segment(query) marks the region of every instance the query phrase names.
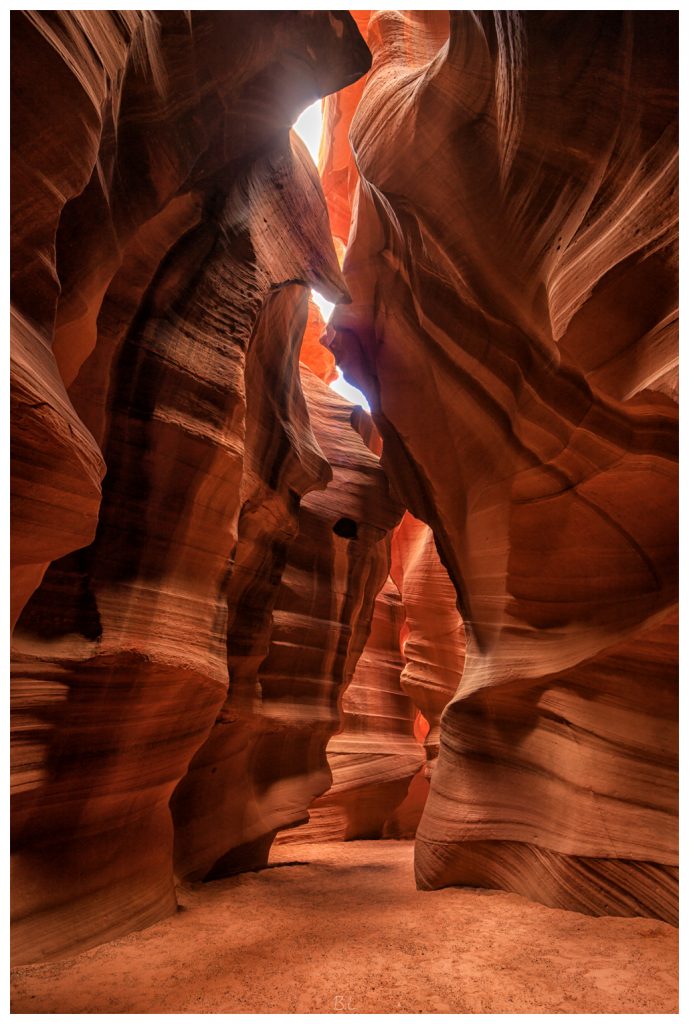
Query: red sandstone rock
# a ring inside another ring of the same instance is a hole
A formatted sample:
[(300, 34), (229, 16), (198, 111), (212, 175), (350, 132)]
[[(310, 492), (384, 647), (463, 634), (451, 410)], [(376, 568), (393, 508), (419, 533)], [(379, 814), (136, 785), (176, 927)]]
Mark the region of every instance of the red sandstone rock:
[[(677, 923), (676, 809), (677, 783), (673, 752), (677, 745), (676, 618), (672, 616), (660, 626), (651, 627), (562, 673), (505, 689), (498, 699), (488, 687), (451, 706), (443, 724), (443, 751), (432, 784), (432, 813), (444, 822), (443, 842), (421, 840), (417, 853), (417, 874), (422, 887), (456, 883), (513, 889), (532, 899), (586, 913), (654, 916)], [(457, 787), (457, 772), (464, 782)]]
[(338, 378), (335, 360), (331, 352), (321, 341), (325, 334), (325, 323), (319, 309), (310, 297), (308, 303), (308, 317), (301, 345), (300, 356), (300, 361), (309, 367), (324, 383), (329, 384)]
[[(371, 634), (352, 681), (342, 697), (343, 729), (328, 743), (327, 754), (333, 777), (332, 787), (311, 806), (309, 823), (291, 833), (281, 833), (280, 842), (328, 841), (381, 836), (414, 836), (428, 793), (428, 780), (438, 754), (440, 716), (459, 686), (464, 662), (464, 632), (453, 586), (437, 554), (431, 529), (407, 513), (393, 534), (391, 578), (377, 597)], [(368, 446), (380, 449), (380, 440), (367, 415), (362, 413), (360, 430), (365, 429)], [(425, 744), (425, 757), (421, 760), (419, 744)]]
[(670, 12), (451, 13), (386, 11), (373, 15), (367, 33), (375, 59), (349, 132), (359, 177), (344, 271), (353, 302), (334, 311), (331, 347), (346, 375), (366, 391), (384, 443), (383, 463), (412, 513), (429, 524), (457, 593), (468, 639), (460, 691), (444, 712), (440, 756), (416, 842), (417, 880), (423, 888), (462, 882), (511, 888), (554, 905), (600, 913), (646, 914), (672, 920), (676, 898), (676, 734), (672, 725), (676, 685), (676, 633), (667, 622), (677, 597), (676, 348), (677, 165), (676, 16)]
[[(348, 138), (350, 125), (364, 89), (367, 78), (363, 77), (347, 88), (326, 97), (323, 102), (323, 129), (319, 162), (319, 169), (328, 206), (331, 228), (336, 241), (346, 246), (350, 230), (352, 198), (358, 182), (358, 176)], [(371, 11), (352, 11), (364, 40), (366, 38)]]
[(352, 407), (301, 365), (302, 383), (313, 431), (333, 475), (324, 490), (313, 491), (300, 502), (293, 540), (284, 547), (279, 561), (265, 553), (256, 560), (258, 569), (271, 567), (277, 590), (269, 591), (270, 578), (262, 584), (256, 567), (228, 630), (230, 682), (227, 698), (207, 739), (194, 758), (173, 799), (176, 871), (183, 878), (213, 878), (264, 865), (277, 830), (306, 822), (308, 805), (332, 784), (325, 746), (340, 723), (339, 695), (350, 680), (369, 633), (375, 598), (386, 578), (390, 562), (390, 532), (403, 512), (391, 495), (379, 463), (350, 424)]
[(400, 633), (404, 620), (404, 611), (397, 586), (389, 578), (375, 601), (371, 632), (352, 679), (341, 699), (341, 729), (327, 744), (327, 759), (332, 775), (332, 785), (309, 809), (309, 822), (300, 828), (281, 834), (280, 842), (300, 842), (378, 838), (384, 834), (409, 832), (411, 827), (406, 818), (387, 827), (425, 760), (422, 748), (413, 733), (417, 709), (399, 686), (404, 660), (400, 651)]
[[(360, 79), (370, 60), (352, 19), (343, 12), (94, 12), (15, 12), (13, 24), (12, 310), (13, 684), (14, 957), (18, 962), (64, 955), (157, 920), (175, 909), (174, 876), (205, 878), (265, 864), (275, 831), (303, 822), (318, 796), (319, 827), (339, 836), (413, 832), (426, 797), (428, 770), (414, 775), (424, 739), (432, 782), (417, 841), (417, 881), (424, 888), (461, 883), (511, 889), (543, 902), (589, 913), (645, 914), (673, 920), (676, 912), (676, 502), (676, 172), (675, 19), (671, 13), (534, 13), (356, 12), (376, 55), (372, 73), (326, 102), (325, 199), (311, 161), (287, 128), (308, 102)], [(327, 390), (333, 362), (316, 344), (322, 327), (306, 296), (310, 285), (337, 301), (330, 346), (349, 375), (367, 391), (386, 451), (367, 417)], [(404, 602), (403, 670), (396, 643), (400, 610), (393, 590), (380, 591), (390, 570)], [(343, 280), (326, 215), (327, 201), (337, 245), (350, 238)], [(389, 537), (402, 512), (396, 493), (412, 508), (392, 543)]]
[[(74, 12), (15, 12), (12, 17), (12, 302), (20, 323), (13, 351), (13, 478), (13, 622), (51, 559), (85, 545), (93, 538), (103, 468), (99, 452), (60, 393), (73, 382), (96, 343), (99, 319), (110, 285), (132, 246), (145, 246), (152, 218), (167, 217), (169, 231), (174, 225), (165, 208), (226, 191), (223, 168), (232, 164), (231, 175), (266, 144), (280, 146), (300, 109), (320, 95), (353, 81), (368, 65), (368, 55), (351, 18), (345, 14), (306, 13), (78, 11)], [(44, 464), (32, 466), (23, 449), (42, 448)], [(35, 551), (26, 550), (25, 534), (40, 532)], [(62, 435), (75, 431), (73, 451), (66, 455)], [(189, 219), (177, 216), (179, 232), (189, 228)]]
[(427, 761), (425, 775), (429, 779), (438, 754), (441, 716), (447, 704), (459, 689), (465, 660), (465, 640), (463, 623), (457, 608), (456, 590), (439, 558), (431, 529), (407, 512), (394, 535), (392, 575), (398, 586), (404, 605), (405, 621), (402, 633), (402, 649), (406, 663), (401, 676), (401, 686), (420, 710), (428, 726), (424, 736)]
[[(14, 957), (18, 961), (63, 955), (156, 920), (174, 909), (170, 798), (227, 697), (228, 665), (241, 647), (255, 592), (271, 594), (279, 581), (284, 547), (296, 531), (299, 500), (310, 488), (325, 486), (331, 471), (312, 433), (297, 374), (309, 285), (334, 300), (345, 297), (316, 169), (287, 126), (312, 98), (347, 84), (367, 69), (368, 55), (349, 15), (319, 13), (45, 12), (13, 15), (17, 76), (13, 293), (19, 327), (13, 377), (17, 546), (24, 607), (14, 638), (13, 721)], [(359, 652), (367, 626), (366, 600), (342, 611), (342, 631), (354, 627), (351, 649)], [(265, 657), (270, 616), (258, 619), (251, 649)], [(305, 745), (324, 745), (306, 714)], [(276, 775), (292, 770), (274, 749)]]

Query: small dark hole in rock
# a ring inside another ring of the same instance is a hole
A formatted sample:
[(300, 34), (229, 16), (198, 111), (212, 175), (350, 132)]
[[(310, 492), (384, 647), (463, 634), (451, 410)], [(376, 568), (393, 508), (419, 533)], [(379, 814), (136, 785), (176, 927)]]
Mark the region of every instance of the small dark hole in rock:
[(338, 520), (333, 526), (333, 532), (337, 535), (349, 539), (357, 539), (357, 523), (350, 518), (344, 517)]

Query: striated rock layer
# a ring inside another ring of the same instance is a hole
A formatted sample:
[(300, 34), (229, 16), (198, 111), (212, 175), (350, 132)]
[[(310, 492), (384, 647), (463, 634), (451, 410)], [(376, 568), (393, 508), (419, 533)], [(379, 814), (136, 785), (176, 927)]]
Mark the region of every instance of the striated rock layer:
[[(304, 823), (315, 798), (314, 836), (406, 835), (418, 827), (415, 874), (422, 889), (462, 883), (510, 889), (555, 907), (676, 919), (676, 592), (677, 258), (676, 18), (672, 12), (356, 12), (47, 12), (12, 13), (12, 528), (13, 958), (18, 963), (66, 955), (173, 914), (175, 878), (206, 879), (265, 864), (275, 833)], [(323, 325), (307, 294), (311, 286), (338, 305), (328, 332), (330, 351), (369, 398), (385, 452), (369, 418), (329, 391), (334, 359), (318, 345)], [(326, 195), (306, 149), (288, 129), (307, 103), (331, 93), (321, 165)], [(350, 236), (342, 273), (335, 251)]]
[[(274, 555), (247, 559), (243, 572), (251, 575), (228, 631), (229, 691), (208, 738), (193, 759), (171, 802), (175, 827), (175, 866), (180, 878), (212, 878), (264, 865), (276, 831), (306, 822), (309, 804), (332, 785), (325, 744), (341, 724), (339, 700), (342, 689), (349, 683), (369, 633), (376, 595), (385, 582), (390, 566), (390, 533), (403, 511), (390, 494), (379, 461), (350, 424), (352, 408), (302, 364), (301, 379), (314, 434), (333, 474), (324, 491), (313, 491), (300, 502), (294, 540), (283, 550), (278, 573)], [(262, 620), (269, 629), (264, 635), (259, 628)]]
[[(13, 543), (15, 615), (12, 698), (14, 958), (17, 962), (64, 955), (156, 920), (175, 910), (171, 797), (226, 706), (229, 684), (240, 718), (251, 704), (257, 667), (280, 645), (272, 615), (292, 541), (299, 550), (300, 500), (331, 481), (327, 438), (350, 414), (313, 398), (321, 441), (314, 434), (301, 388), (298, 360), (311, 285), (333, 301), (346, 299), (315, 166), (288, 126), (311, 100), (351, 83), (368, 69), (371, 59), (349, 14), (313, 12), (18, 12), (13, 14), (13, 376)], [(287, 667), (264, 668), (261, 684), (269, 713), (260, 728), (261, 757), (232, 785), (255, 787), (262, 833), (298, 818), (312, 795), (329, 784), (321, 753), (336, 717), (337, 687), (347, 679), (367, 635), (375, 593), (389, 573), (387, 532), (402, 512), (389, 498), (378, 460), (355, 443), (343, 479), (336, 486), (337, 500), (362, 527), (362, 540), (331, 544), (298, 568), (300, 599), (328, 609), (320, 590), (337, 580), (335, 613), (317, 627), (323, 670), (305, 665), (296, 690), (280, 693)], [(203, 872), (235, 842), (255, 840), (255, 822), (243, 819)], [(300, 641), (307, 650), (312, 626), (301, 610)], [(254, 723), (245, 719), (244, 747), (254, 744)], [(304, 781), (291, 777), (297, 750)]]
[[(456, 605), (456, 592), (438, 556), (431, 529), (407, 512), (393, 532), (391, 577), (376, 599), (371, 633), (352, 680), (342, 699), (342, 730), (329, 741), (326, 757), (333, 776), (332, 787), (311, 806), (308, 825), (279, 837), (280, 843), (386, 837), (414, 837), (428, 793), (428, 785), (438, 753), (441, 714), (460, 684), (464, 660), (464, 629)], [(375, 430), (370, 431), (368, 417), (362, 411), (359, 415), (370, 445), (380, 451), (380, 439)]]
[[(328, 206), (331, 227), (336, 245), (347, 246), (351, 220), (351, 201), (358, 182), (358, 175), (348, 136), (351, 122), (362, 95), (366, 81), (365, 75), (350, 86), (326, 97), (322, 104), (323, 125), (319, 161), (319, 169)], [(362, 35), (366, 38), (371, 11), (353, 11), (352, 14)]]
[(358, 175), (344, 273), (353, 302), (332, 314), (329, 344), (348, 377), (367, 393), (384, 445), (383, 463), (411, 513), (429, 525), (456, 591), (466, 634), (466, 660), (459, 690), (442, 715), (440, 752), (416, 842), (416, 880), (424, 889), (461, 882), (513, 889), (552, 905), (595, 913), (640, 914), (675, 920), (677, 891), (676, 776), (677, 423), (677, 18), (673, 12), (385, 12), (372, 14), (366, 35), (375, 59), (349, 131)]
[(400, 680), (404, 667), (400, 646), (400, 634), (404, 621), (404, 611), (397, 586), (389, 578), (375, 601), (370, 635), (358, 663), (351, 682), (341, 698), (341, 730), (331, 738), (326, 749), (328, 766), (333, 776), (329, 790), (310, 806), (308, 824), (280, 835), (279, 842), (308, 842), (376, 838), (386, 835), (413, 832), (413, 826), (398, 819), (395, 812), (405, 799), (412, 780), (419, 772), (424, 762), (424, 753), (415, 733), (417, 708), (401, 689)]
[(424, 740), (426, 755), (425, 778), (430, 779), (439, 748), (440, 721), (443, 711), (460, 686), (465, 660), (465, 637), (463, 623), (457, 608), (456, 592), (437, 552), (433, 534), (429, 527), (407, 512), (394, 535), (392, 575), (396, 582), (404, 604), (405, 620), (402, 632), (402, 650), (406, 663), (401, 675), (401, 686), (421, 711), (428, 727)]

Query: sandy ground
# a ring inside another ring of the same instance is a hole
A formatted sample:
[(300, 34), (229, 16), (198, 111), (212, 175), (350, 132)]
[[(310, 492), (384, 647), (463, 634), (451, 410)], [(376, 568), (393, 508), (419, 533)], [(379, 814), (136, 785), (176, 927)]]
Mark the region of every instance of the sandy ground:
[(458, 1013), (669, 1013), (677, 1010), (677, 930), (667, 925), (647, 919), (591, 918), (574, 913), (551, 910), (512, 894), (460, 888), (422, 894), (414, 889), (412, 842), (377, 841), (279, 847), (274, 853), (274, 868), (179, 890), (182, 909), (174, 918), (66, 961), (15, 969), (12, 978), (12, 1012), (114, 1013), (371, 1012)]

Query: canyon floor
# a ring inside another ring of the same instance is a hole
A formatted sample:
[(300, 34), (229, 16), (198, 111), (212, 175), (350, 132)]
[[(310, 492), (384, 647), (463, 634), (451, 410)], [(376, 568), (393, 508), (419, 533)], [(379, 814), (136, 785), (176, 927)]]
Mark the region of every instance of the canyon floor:
[(179, 895), (181, 909), (175, 917), (65, 961), (17, 968), (12, 973), (12, 1011), (47, 1013), (374, 1013), (668, 1013), (677, 1011), (677, 931), (668, 925), (649, 919), (596, 918), (545, 908), (510, 893), (458, 888), (418, 893), (413, 882), (413, 843), (396, 841), (362, 841), (343, 844), (289, 845), (274, 848), (272, 867), (224, 880), (181, 887)]

